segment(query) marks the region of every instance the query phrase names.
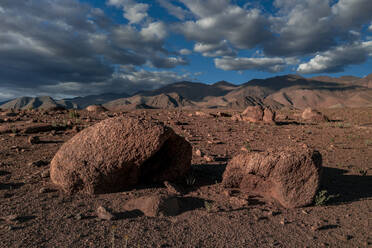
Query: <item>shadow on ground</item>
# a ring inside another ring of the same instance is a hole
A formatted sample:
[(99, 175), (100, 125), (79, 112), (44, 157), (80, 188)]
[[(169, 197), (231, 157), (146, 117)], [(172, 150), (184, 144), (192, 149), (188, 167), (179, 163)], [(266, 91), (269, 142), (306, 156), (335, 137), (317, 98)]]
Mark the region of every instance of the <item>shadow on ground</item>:
[(337, 195), (337, 197), (331, 200), (330, 204), (337, 204), (357, 201), (361, 199), (370, 198), (372, 197), (372, 176), (364, 175), (344, 175), (349, 171), (341, 169), (327, 167), (323, 167), (323, 180), (322, 187), (327, 190), (330, 195)]

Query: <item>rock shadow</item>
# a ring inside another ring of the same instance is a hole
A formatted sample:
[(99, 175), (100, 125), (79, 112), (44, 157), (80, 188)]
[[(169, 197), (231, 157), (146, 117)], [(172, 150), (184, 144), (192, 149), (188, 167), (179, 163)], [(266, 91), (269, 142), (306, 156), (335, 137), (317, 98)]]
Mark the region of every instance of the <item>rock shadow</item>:
[(326, 167), (323, 167), (322, 183), (321, 187), (327, 190), (329, 195), (336, 195), (337, 197), (333, 198), (330, 202), (330, 204), (337, 204), (357, 201), (363, 199), (372, 197), (372, 176), (366, 175), (344, 175), (349, 171), (342, 169)]

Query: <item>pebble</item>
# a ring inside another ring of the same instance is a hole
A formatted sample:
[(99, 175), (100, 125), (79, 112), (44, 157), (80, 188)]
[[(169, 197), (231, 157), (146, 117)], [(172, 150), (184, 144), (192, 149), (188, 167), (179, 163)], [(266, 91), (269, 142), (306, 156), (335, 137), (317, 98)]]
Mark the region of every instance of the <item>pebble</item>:
[(102, 220), (111, 220), (115, 219), (115, 216), (108, 210), (102, 206), (99, 206), (96, 211), (97, 213), (98, 218)]

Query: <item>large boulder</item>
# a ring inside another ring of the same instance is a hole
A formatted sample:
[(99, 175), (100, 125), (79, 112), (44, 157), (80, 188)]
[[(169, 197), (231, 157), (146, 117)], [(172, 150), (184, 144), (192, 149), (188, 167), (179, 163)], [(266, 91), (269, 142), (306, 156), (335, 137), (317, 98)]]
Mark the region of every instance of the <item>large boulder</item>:
[(102, 112), (109, 111), (106, 108), (101, 105), (91, 105), (87, 107), (86, 106), (86, 110), (89, 112)]
[(275, 119), (276, 115), (275, 111), (270, 110), (272, 109), (266, 108), (265, 108), (263, 117), (263, 121), (266, 123), (273, 124), (275, 124)]
[(173, 181), (185, 175), (191, 167), (192, 147), (186, 140), (175, 133), (172, 129), (157, 122), (126, 117), (109, 118), (83, 130), (63, 145), (54, 157), (51, 163), (51, 180), (67, 192), (71, 193), (79, 191), (91, 194), (113, 192), (142, 183), (160, 183), (167, 180)]
[(308, 121), (319, 122), (325, 122), (329, 121), (329, 119), (328, 117), (324, 115), (320, 112), (314, 109), (310, 108), (306, 108), (303, 112), (301, 118)]
[(243, 111), (242, 116), (244, 121), (253, 122), (258, 122), (263, 120), (264, 112), (263, 108), (261, 106), (257, 105), (258, 106), (249, 106)]
[(223, 185), (227, 188), (240, 188), (241, 192), (261, 196), (275, 200), (283, 206), (287, 208), (292, 208), (305, 206), (312, 203), (320, 185), (322, 160), (320, 153), (311, 149), (305, 145), (302, 147), (286, 147), (278, 151), (256, 152), (248, 152), (239, 154), (230, 161), (223, 175)]

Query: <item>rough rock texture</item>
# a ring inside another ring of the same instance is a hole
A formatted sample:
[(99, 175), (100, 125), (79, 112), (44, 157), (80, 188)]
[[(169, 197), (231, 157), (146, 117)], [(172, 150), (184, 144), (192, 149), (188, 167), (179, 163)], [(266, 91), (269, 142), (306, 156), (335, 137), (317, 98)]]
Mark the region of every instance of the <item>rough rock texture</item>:
[(53, 182), (69, 193), (80, 191), (92, 194), (99, 193), (114, 192), (141, 183), (170, 181), (175, 180), (187, 173), (191, 165), (192, 149), (190, 144), (183, 138), (179, 136), (170, 128), (155, 122), (126, 117), (118, 117), (104, 120), (97, 124), (83, 130), (63, 145), (54, 157), (51, 163), (51, 178)]
[(264, 112), (262, 107), (258, 105), (256, 106), (249, 106), (243, 111), (242, 116), (244, 121), (254, 122), (258, 122), (263, 120)]
[(124, 207), (127, 211), (139, 210), (144, 213), (144, 215), (151, 217), (164, 216), (173, 216), (177, 215), (180, 211), (180, 206), (177, 197), (173, 196), (163, 195), (154, 195), (152, 196), (142, 197), (135, 199), (133, 199), (127, 202)]
[(263, 117), (263, 121), (266, 123), (275, 124), (275, 119), (276, 113), (270, 109), (269, 108), (265, 108)]
[(91, 105), (87, 107), (86, 106), (86, 110), (90, 112), (102, 112), (109, 111), (106, 108), (101, 105)]
[(267, 198), (271, 198), (277, 201), (285, 207), (292, 208), (305, 206), (312, 203), (320, 184), (322, 159), (320, 153), (311, 149), (305, 145), (302, 147), (289, 147), (276, 151), (245, 153), (237, 154), (229, 163), (223, 175), (223, 185), (227, 188), (239, 188), (243, 192), (260, 195)]
[(322, 122), (329, 121), (328, 117), (327, 117), (320, 112), (311, 108), (306, 108), (302, 114), (302, 119), (317, 122)]

